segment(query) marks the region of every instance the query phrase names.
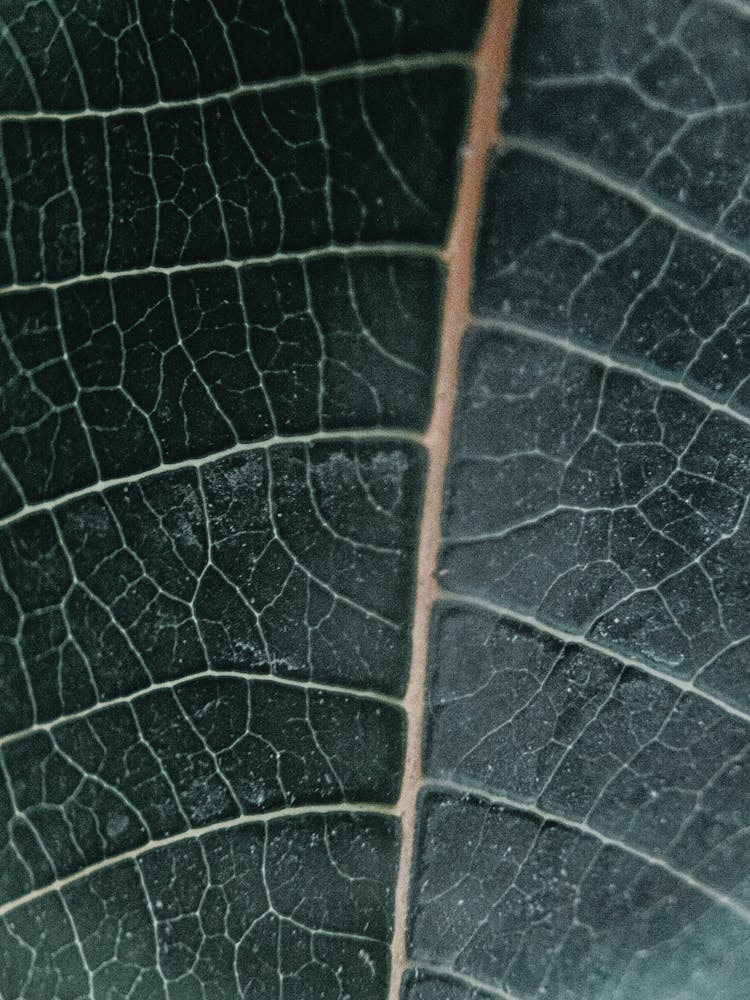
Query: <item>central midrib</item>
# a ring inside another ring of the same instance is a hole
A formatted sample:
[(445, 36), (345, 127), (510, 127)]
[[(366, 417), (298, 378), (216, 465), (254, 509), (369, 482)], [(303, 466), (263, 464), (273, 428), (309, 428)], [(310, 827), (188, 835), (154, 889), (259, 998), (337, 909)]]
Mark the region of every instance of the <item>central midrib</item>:
[(403, 783), (396, 811), (401, 821), (401, 850), (394, 905), (394, 931), (391, 946), (391, 973), (388, 1000), (399, 1000), (402, 977), (408, 965), (407, 946), (409, 895), (416, 826), (417, 797), (424, 782), (421, 759), (430, 618), (433, 604), (439, 595), (436, 573), (440, 546), (444, 484), (449, 455), (450, 434), (457, 391), (460, 346), (471, 317), (470, 296), (474, 253), (488, 156), (498, 140), (498, 114), (519, 0), (491, 0), (484, 29), (472, 63), (475, 79), (475, 92), (463, 154), (453, 219), (444, 256), (447, 272), (439, 357), (432, 415), (424, 440), (428, 461), (424, 503), (419, 533), (416, 592), (412, 630), (412, 654), (404, 707), (407, 717), (407, 737)]

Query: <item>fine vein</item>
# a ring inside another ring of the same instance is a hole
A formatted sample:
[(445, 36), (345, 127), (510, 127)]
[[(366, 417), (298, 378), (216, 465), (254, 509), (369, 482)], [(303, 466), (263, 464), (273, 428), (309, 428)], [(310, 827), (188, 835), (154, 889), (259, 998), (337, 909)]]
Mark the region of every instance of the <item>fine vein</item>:
[(64, 121), (85, 118), (106, 118), (130, 115), (144, 115), (158, 111), (166, 111), (182, 108), (195, 108), (248, 95), (266, 93), (301, 86), (316, 86), (340, 80), (382, 76), (391, 73), (403, 73), (447, 67), (461, 67), (467, 65), (467, 56), (460, 52), (447, 52), (394, 57), (332, 68), (315, 72), (305, 72), (248, 83), (195, 98), (176, 99), (171, 101), (159, 101), (144, 105), (98, 109), (88, 108), (68, 112), (40, 111), (0, 113), (0, 122), (45, 120)]
[(645, 673), (686, 693), (691, 694), (712, 704), (726, 713), (734, 716), (746, 723), (750, 723), (750, 714), (712, 694), (696, 686), (693, 682), (662, 671), (640, 660), (621, 653), (614, 649), (603, 645), (583, 635), (569, 632), (541, 621), (535, 617), (506, 606), (501, 606), (477, 596), (441, 590), (438, 596), (441, 600), (475, 607), (501, 617), (505, 617), (551, 636), (566, 644), (579, 645), (614, 660), (623, 665)]
[(255, 674), (234, 670), (205, 669), (176, 678), (155, 682), (146, 687), (127, 694), (99, 702), (73, 713), (62, 715), (48, 721), (36, 723), (24, 729), (0, 736), (0, 747), (40, 732), (48, 731), (75, 721), (87, 718), (95, 714), (118, 705), (134, 703), (157, 691), (176, 689), (191, 682), (200, 680), (227, 679), (242, 680), (252, 684), (271, 684), (322, 693), (366, 700), (398, 708), (403, 704), (400, 698), (369, 689), (362, 689), (312, 680), (303, 680), (272, 674)]
[(641, 208), (648, 216), (660, 219), (678, 231), (692, 237), (725, 255), (732, 256), (750, 266), (750, 255), (738, 246), (671, 210), (666, 203), (659, 202), (639, 187), (623, 181), (578, 158), (552, 145), (531, 138), (514, 136), (502, 139), (500, 146), (502, 151), (518, 150), (548, 161), (601, 187), (616, 194)]
[(613, 370), (637, 377), (662, 389), (673, 391), (688, 397), (702, 406), (750, 426), (750, 416), (742, 413), (727, 404), (711, 398), (679, 381), (591, 349), (564, 337), (533, 328), (517, 322), (487, 317), (472, 318), (472, 326), (500, 332), (505, 331), (523, 338), (537, 341), (582, 358), (589, 360), (607, 370)]
[(483, 789), (452, 781), (430, 780), (426, 785), (431, 789), (461, 796), (467, 795), (480, 798), (489, 803), (532, 815), (544, 823), (563, 827), (594, 838), (604, 846), (632, 855), (650, 866), (661, 868), (676, 880), (710, 899), (717, 905), (729, 910), (745, 922), (750, 924), (750, 910), (725, 894), (697, 879), (689, 873), (676, 868), (664, 859), (648, 853), (623, 841), (609, 836), (584, 822), (574, 820), (545, 810), (532, 803), (520, 802), (506, 796), (491, 793)]
[(91, 494), (96, 494), (116, 486), (132, 484), (151, 477), (188, 468), (198, 468), (234, 456), (254, 451), (271, 449), (278, 446), (299, 444), (310, 445), (340, 440), (353, 441), (410, 441), (421, 444), (424, 438), (416, 432), (403, 429), (386, 430), (376, 429), (320, 431), (305, 435), (276, 435), (263, 440), (236, 444), (228, 448), (210, 453), (200, 457), (183, 459), (119, 477), (101, 480), (49, 500), (26, 504), (20, 509), (0, 519), (0, 528), (40, 511), (54, 509), (69, 502)]
[(183, 841), (196, 839), (208, 834), (250, 824), (267, 823), (276, 820), (291, 819), (312, 814), (322, 815), (335, 814), (370, 814), (393, 815), (393, 807), (386, 804), (372, 803), (331, 803), (287, 807), (263, 813), (239, 816), (200, 827), (194, 827), (168, 837), (153, 840), (132, 849), (101, 860), (8, 902), (0, 905), (0, 918), (12, 911), (50, 893), (60, 891), (69, 885), (103, 870), (129, 860), (135, 859), (156, 849), (170, 846)]

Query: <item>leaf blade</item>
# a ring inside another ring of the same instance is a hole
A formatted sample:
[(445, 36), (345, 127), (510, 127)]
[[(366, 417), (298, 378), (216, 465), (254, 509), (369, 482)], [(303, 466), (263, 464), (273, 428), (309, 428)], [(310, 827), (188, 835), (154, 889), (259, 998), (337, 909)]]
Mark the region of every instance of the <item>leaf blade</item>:
[[(744, 110), (721, 105), (727, 87), (742, 88), (747, 73), (736, 62), (722, 77), (715, 39), (698, 27), (703, 16), (723, 24), (722, 42), (744, 44), (743, 6), (666, 3), (600, 9), (584, 4), (523, 5), (503, 125), (510, 135), (490, 169), (472, 295), (477, 324), (466, 336), (447, 485), (440, 577), (444, 595), (433, 616), (419, 847), (412, 882), (411, 992), (431, 997), (499, 996), (634, 1000), (641, 997), (742, 996), (748, 951), (746, 797), (748, 758), (745, 519), (747, 501), (742, 303), (747, 263), (737, 192), (743, 139), (727, 124)], [(672, 155), (693, 171), (688, 190), (666, 167)]]

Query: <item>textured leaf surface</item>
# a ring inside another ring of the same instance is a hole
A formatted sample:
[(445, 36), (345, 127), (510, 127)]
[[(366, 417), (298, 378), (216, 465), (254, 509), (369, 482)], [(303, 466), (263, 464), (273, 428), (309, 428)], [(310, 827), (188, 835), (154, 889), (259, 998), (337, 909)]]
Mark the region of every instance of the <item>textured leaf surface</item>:
[(245, 828), (189, 838), (174, 846), (159, 848), (78, 881), (42, 901), (31, 901), (0, 928), (0, 956), (3, 960), (3, 989), (8, 996), (132, 996), (144, 1000), (162, 996), (189, 997), (264, 996), (357, 996), (382, 995), (391, 915), (390, 885), (394, 878), (398, 839), (392, 818), (308, 816), (294, 821), (272, 820)]
[(420, 428), (426, 423), (435, 353), (435, 337), (442, 282), (439, 264), (428, 257), (376, 257), (342, 251), (313, 258), (234, 268), (229, 266), (78, 282), (63, 288), (11, 294), (0, 299), (5, 383), (2, 406), (9, 428), (0, 445), (6, 468), (0, 487), (3, 514), (98, 482), (275, 436), (364, 427)]
[(406, 717), (400, 702), (408, 678), (417, 535), (426, 461), (418, 441), (431, 412), (444, 282), (440, 251), (450, 224), (471, 89), (468, 62), (484, 17), (484, 3), (122, 2), (19, 3), (0, 11), (0, 234), (0, 586), (0, 996), (5, 1000), (177, 1000), (379, 998), (387, 994), (401, 828), (394, 810), (403, 771)]
[(414, 561), (413, 525), (418, 510), (421, 456), (414, 446), (348, 442), (278, 445), (116, 486), (28, 516), (2, 530), (0, 557), (6, 569), (5, 660), (2, 730), (13, 732), (206, 669), (240, 670), (391, 693), (403, 688)]
[[(427, 619), (413, 608), (418, 549), (422, 575), (428, 515), (418, 539), (426, 470), (441, 462), (434, 430), (452, 392), (442, 379), (432, 400), (446, 286), (443, 362), (457, 301), (440, 258), (454, 207), (471, 90), (470, 60), (486, 3), (358, 0), (12, 1), (0, 11), (0, 996), (2, 1000), (384, 1000), (399, 975), (405, 860), (411, 856), (404, 792), (421, 780), (414, 745), (419, 713), (410, 694)], [(750, 9), (743, 0), (524, 3), (502, 125), (505, 145), (492, 160), (475, 263), (473, 317), (461, 360), (432, 617), (421, 782), (402, 1000), (744, 1000), (750, 959), (750, 251), (746, 197)], [(446, 255), (453, 275), (466, 268), (471, 222), (453, 229), (466, 245)]]
[(445, 505), (440, 581), (446, 593), (433, 614), (422, 800), (413, 888), (410, 952), (416, 967), (404, 987), (409, 1000), (464, 1000), (494, 996), (559, 1000), (742, 1000), (750, 957), (750, 728), (748, 685), (750, 606), (750, 437), (748, 399), (746, 139), (750, 10), (744, 3), (659, 2), (523, 4), (503, 125), (507, 138), (489, 173), (473, 295), (476, 323), (465, 339)]

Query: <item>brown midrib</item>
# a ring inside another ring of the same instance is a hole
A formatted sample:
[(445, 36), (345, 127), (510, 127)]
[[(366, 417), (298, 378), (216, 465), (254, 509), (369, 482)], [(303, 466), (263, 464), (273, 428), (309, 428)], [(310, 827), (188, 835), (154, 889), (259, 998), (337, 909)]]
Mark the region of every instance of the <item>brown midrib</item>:
[(421, 758), (429, 631), (432, 606), (438, 594), (436, 574), (440, 544), (443, 495), (458, 377), (460, 346), (470, 318), (470, 296), (473, 259), (488, 157), (498, 138), (498, 114), (505, 77), (518, 0), (491, 0), (484, 30), (474, 58), (475, 91), (466, 141), (464, 147), (454, 215), (443, 259), (447, 271), (438, 372), (431, 420), (424, 441), (428, 456), (425, 496), (419, 535), (416, 590), (410, 671), (404, 706), (408, 721), (404, 775), (401, 793), (396, 810), (402, 825), (401, 855), (395, 895), (389, 1000), (398, 1000), (403, 974), (408, 965), (406, 952), (409, 891), (415, 836), (417, 797), (423, 782)]

